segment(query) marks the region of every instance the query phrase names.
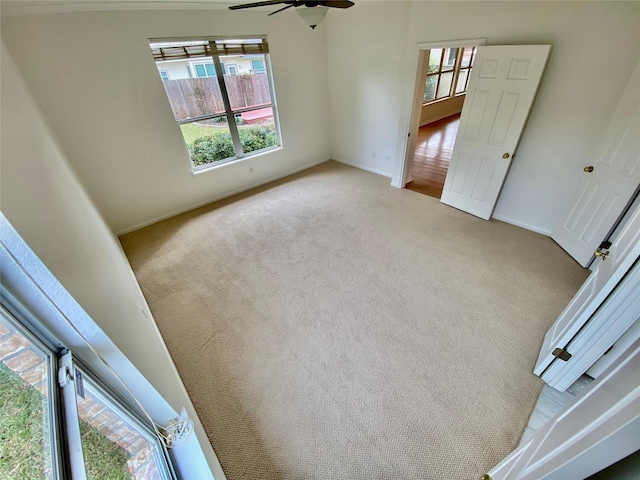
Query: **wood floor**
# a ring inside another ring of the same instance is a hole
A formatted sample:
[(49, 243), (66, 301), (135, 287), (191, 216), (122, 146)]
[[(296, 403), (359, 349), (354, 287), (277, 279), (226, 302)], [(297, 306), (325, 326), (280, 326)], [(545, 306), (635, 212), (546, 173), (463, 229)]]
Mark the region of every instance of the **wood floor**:
[(460, 119), (460, 113), (421, 127), (420, 127), (411, 173), (413, 180), (406, 185), (407, 189), (437, 198), (441, 197), (445, 179), (447, 173)]

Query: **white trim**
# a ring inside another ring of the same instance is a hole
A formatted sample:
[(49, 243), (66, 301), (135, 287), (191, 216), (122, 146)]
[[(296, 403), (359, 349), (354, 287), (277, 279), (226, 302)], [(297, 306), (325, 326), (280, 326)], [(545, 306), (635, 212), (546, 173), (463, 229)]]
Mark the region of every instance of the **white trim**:
[[(185, 207), (157, 217), (117, 232), (115, 235), (120, 236), (140, 229), (180, 214), (247, 191), (267, 184), (308, 169), (331, 160), (331, 158), (328, 158), (316, 161), (299, 168), (261, 180), (257, 182), (214, 197), (202, 202)], [(239, 160), (244, 161), (249, 160), (254, 157), (244, 158)], [(218, 166), (221, 167), (232, 164), (231, 162)]]
[(392, 174), (387, 171), (385, 171), (373, 168), (360, 164), (333, 157), (333, 160), (340, 163), (356, 168), (363, 170), (383, 176), (388, 178), (392, 178)]
[(497, 215), (493, 214), (491, 218), (513, 225), (547, 236), (551, 236), (551, 231), (542, 229), (522, 222), (505, 217), (501, 215)]
[(149, 10), (227, 10), (229, 6), (240, 3), (236, 1), (188, 0), (149, 0), (145, 1), (113, 0), (99, 0), (95, 1), (79, 0), (2, 0), (2, 16), (60, 13), (104, 11)]

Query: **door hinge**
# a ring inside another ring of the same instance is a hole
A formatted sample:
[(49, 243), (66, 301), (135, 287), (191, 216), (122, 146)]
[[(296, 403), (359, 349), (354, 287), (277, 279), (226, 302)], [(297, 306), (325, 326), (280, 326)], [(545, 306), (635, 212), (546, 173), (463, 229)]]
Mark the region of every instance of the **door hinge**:
[(572, 353), (571, 355), (566, 349), (556, 348), (555, 348), (552, 353), (553, 356), (560, 359), (560, 360), (567, 361), (572, 357)]

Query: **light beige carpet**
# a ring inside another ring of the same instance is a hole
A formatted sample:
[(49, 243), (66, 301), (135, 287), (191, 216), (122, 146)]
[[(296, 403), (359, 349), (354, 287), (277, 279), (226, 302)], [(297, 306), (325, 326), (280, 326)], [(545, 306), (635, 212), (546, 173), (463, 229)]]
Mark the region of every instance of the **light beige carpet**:
[(222, 465), (229, 479), (476, 479), (516, 447), (543, 383), (531, 373), (545, 332), (586, 278), (586, 272), (548, 238), (498, 221), (485, 222), (420, 194), (390, 187), (388, 179), (331, 161), (286, 179), (172, 218), (120, 238), (165, 340)]

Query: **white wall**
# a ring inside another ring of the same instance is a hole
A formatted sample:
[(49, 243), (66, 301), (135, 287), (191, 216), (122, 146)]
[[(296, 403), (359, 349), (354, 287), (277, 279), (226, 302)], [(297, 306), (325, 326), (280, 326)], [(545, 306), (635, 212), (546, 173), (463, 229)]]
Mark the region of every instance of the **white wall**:
[[(162, 11), (97, 12), (12, 16), (2, 17), (2, 36), (29, 88), (65, 152), (70, 163), (112, 230), (121, 232), (170, 214), (293, 172), (329, 158), (328, 100), (326, 33), (323, 23), (313, 31), (303, 24), (295, 13), (287, 12), (271, 17), (264, 11), (232, 12), (221, 10)], [(233, 35), (268, 34), (284, 149), (248, 161), (228, 165), (194, 176), (148, 45), (148, 38), (206, 35)]]
[(327, 14), (327, 48), (329, 59), (329, 74), (331, 133), (331, 153), (333, 159), (385, 175), (391, 176), (395, 152), (401, 103), (401, 86), (405, 66), (406, 38), (411, 6), (409, 2), (391, 1), (366, 5), (358, 1), (351, 9)]
[[(177, 413), (184, 406), (196, 424), (202, 446), (214, 471), (221, 470), (157, 328), (122, 249), (68, 165), (64, 151), (60, 147), (25, 86), (9, 53), (2, 43), (1, 62), (1, 93), (2, 101), (1, 120), (2, 142), (1, 146), (2, 172), (0, 187), (0, 208), (19, 234), (104, 333), (108, 336)], [(105, 357), (113, 357), (114, 351), (107, 340), (94, 345)], [(101, 338), (94, 326), (92, 336)], [(134, 390), (141, 385), (132, 385)]]
[[(336, 158), (390, 175), (398, 170), (405, 146), (418, 57), (417, 43), (486, 37), (488, 45), (513, 44), (552, 44), (552, 50), (540, 88), (494, 215), (502, 219), (542, 232), (550, 231), (577, 178), (607, 124), (640, 53), (640, 4), (636, 2), (418, 2), (402, 2), (358, 3), (342, 15), (328, 17), (329, 82), (331, 103), (332, 151)], [(392, 163), (370, 158), (374, 149), (395, 154)], [(389, 135), (395, 128), (397, 135)]]

